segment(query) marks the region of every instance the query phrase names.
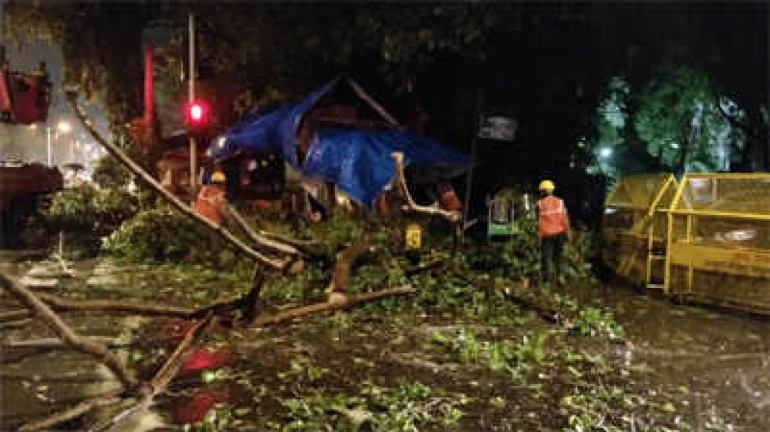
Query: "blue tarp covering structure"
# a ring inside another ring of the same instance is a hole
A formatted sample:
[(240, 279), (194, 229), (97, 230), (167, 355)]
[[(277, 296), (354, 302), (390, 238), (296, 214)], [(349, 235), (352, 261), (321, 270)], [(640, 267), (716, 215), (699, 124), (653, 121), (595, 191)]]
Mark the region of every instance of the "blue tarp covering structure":
[(442, 144), (408, 131), (365, 129), (350, 129), (329, 127), (316, 130), (303, 165), (299, 166), (295, 144), (297, 129), (302, 116), (326, 94), (338, 81), (334, 80), (315, 92), (298, 104), (279, 108), (267, 113), (257, 113), (231, 129), (214, 141), (209, 150), (210, 155), (216, 162), (238, 155), (242, 150), (259, 151), (281, 154), (286, 162), (306, 176), (322, 179), (334, 183), (354, 200), (369, 206), (395, 175), (395, 167), (390, 154), (397, 151), (404, 153), (405, 166), (412, 164), (425, 168), (446, 166), (457, 167), (468, 163), (468, 157)]
[(391, 154), (395, 152), (404, 152), (404, 166), (412, 164), (421, 167), (456, 166), (465, 164), (469, 160), (466, 156), (439, 143), (406, 131), (326, 128), (318, 129), (314, 136), (301, 172), (306, 176), (320, 178), (332, 182), (352, 198), (369, 206), (395, 175), (395, 166)]
[(297, 128), (303, 115), (337, 84), (339, 79), (335, 79), (314, 92), (298, 104), (280, 107), (267, 113), (257, 112), (247, 118), (216, 139), (209, 149), (210, 157), (216, 161), (221, 161), (237, 155), (243, 150), (267, 152), (281, 154), (284, 160), (296, 168), (298, 164), (295, 143)]

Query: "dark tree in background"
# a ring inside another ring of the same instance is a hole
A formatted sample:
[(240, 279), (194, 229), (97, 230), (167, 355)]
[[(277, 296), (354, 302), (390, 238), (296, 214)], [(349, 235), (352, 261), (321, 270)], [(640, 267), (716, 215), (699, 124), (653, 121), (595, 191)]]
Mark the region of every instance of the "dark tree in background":
[[(595, 152), (595, 115), (612, 77), (623, 77), (632, 89), (641, 89), (653, 79), (683, 66), (705, 75), (718, 93), (736, 103), (746, 114), (744, 118), (728, 116), (733, 125), (745, 132), (746, 142), (736, 166), (743, 170), (765, 170), (770, 166), (766, 114), (768, 94), (768, 6), (764, 3), (647, 3), (549, 2), (446, 4), (262, 4), (214, 2), (31, 2), (10, 0), (5, 6), (4, 33), (18, 37), (31, 34), (44, 35), (63, 48), (67, 81), (79, 84), (82, 91), (101, 95), (117, 133), (141, 107), (141, 30), (153, 20), (165, 19), (183, 30), (188, 12), (196, 13), (202, 72), (246, 84), (254, 94), (255, 105), (295, 100), (338, 74), (355, 77), (406, 121), (417, 105), (429, 118), (428, 134), (468, 151), (474, 128), (479, 93), (485, 108), (502, 110), (516, 116), (520, 125), (516, 142), (511, 145), (484, 145), (480, 154), (485, 167), (478, 180), (479, 193), (518, 182), (532, 185), (544, 175), (570, 180), (569, 171), (584, 171)], [(635, 127), (625, 127), (622, 132), (627, 143), (644, 159), (644, 145)], [(632, 117), (640, 108), (640, 98), (631, 97), (626, 108)], [(179, 39), (181, 58), (185, 40)]]

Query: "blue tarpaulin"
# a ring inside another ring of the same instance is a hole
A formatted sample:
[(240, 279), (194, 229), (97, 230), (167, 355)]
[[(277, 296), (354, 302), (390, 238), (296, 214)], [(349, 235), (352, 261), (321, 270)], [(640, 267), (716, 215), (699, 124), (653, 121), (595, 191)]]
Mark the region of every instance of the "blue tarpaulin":
[(335, 79), (315, 91), (309, 96), (297, 104), (284, 106), (265, 113), (258, 112), (248, 117), (216, 139), (209, 149), (209, 155), (216, 163), (237, 155), (243, 150), (266, 152), (281, 154), (286, 161), (296, 168), (298, 164), (295, 144), (297, 129), (302, 116), (337, 84), (339, 79)]
[(328, 128), (318, 129), (314, 136), (302, 170), (304, 175), (323, 179), (332, 182), (352, 198), (366, 205), (370, 205), (395, 175), (395, 166), (391, 154), (395, 152), (404, 152), (404, 166), (412, 164), (419, 167), (454, 166), (463, 165), (469, 161), (466, 156), (439, 143), (406, 131)]
[(390, 155), (395, 151), (404, 152), (404, 166), (412, 164), (421, 167), (460, 166), (469, 162), (467, 156), (437, 142), (408, 131), (366, 129), (322, 128), (315, 132), (303, 166), (299, 166), (295, 144), (298, 125), (303, 115), (325, 95), (338, 81), (334, 80), (314, 92), (300, 103), (282, 107), (266, 113), (256, 113), (237, 125), (215, 140), (209, 149), (209, 155), (218, 162), (237, 155), (243, 150), (267, 152), (281, 154), (286, 162), (307, 176), (323, 179), (334, 183), (352, 198), (365, 205), (370, 205), (395, 175), (394, 163)]

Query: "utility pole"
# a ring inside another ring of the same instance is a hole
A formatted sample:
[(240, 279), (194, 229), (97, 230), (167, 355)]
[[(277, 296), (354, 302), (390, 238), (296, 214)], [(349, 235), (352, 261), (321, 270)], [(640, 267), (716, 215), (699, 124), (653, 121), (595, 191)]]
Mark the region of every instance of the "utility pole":
[(463, 212), (463, 219), (466, 226), (463, 228), (467, 228), (472, 193), (474, 169), (477, 161), (478, 143), (478, 138), (482, 111), (483, 97), (481, 88), (477, 89), (476, 108), (474, 119), (476, 123), (473, 129), (473, 136), (471, 146), (471, 157), (470, 166), (468, 169), (466, 177), (466, 187)]
[(46, 131), (47, 139), (46, 143), (47, 151), (47, 163), (49, 168), (53, 166), (52, 148), (51, 145), (51, 127), (47, 125), (46, 126)]
[[(194, 16), (191, 12), (188, 16), (188, 61), (189, 65), (188, 78), (188, 100), (191, 105), (195, 100), (195, 36), (195, 23)], [(189, 139), (190, 167), (190, 178), (191, 204), (194, 205), (197, 189), (197, 147), (195, 137), (190, 134)]]

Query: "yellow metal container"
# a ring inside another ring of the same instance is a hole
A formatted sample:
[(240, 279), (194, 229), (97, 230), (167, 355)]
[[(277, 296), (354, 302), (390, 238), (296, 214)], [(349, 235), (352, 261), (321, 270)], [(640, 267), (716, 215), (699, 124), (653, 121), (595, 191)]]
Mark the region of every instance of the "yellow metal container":
[(619, 180), (605, 201), (605, 213), (603, 222), (604, 262), (619, 275), (635, 285), (659, 288), (663, 286), (667, 224), (665, 211), (670, 205), (676, 192), (677, 182), (671, 174), (647, 174), (626, 177)]
[(666, 273), (665, 289), (668, 293), (695, 300), (770, 315), (770, 173), (743, 174), (721, 173), (717, 174), (686, 174), (682, 180), (668, 213), (668, 222)]

